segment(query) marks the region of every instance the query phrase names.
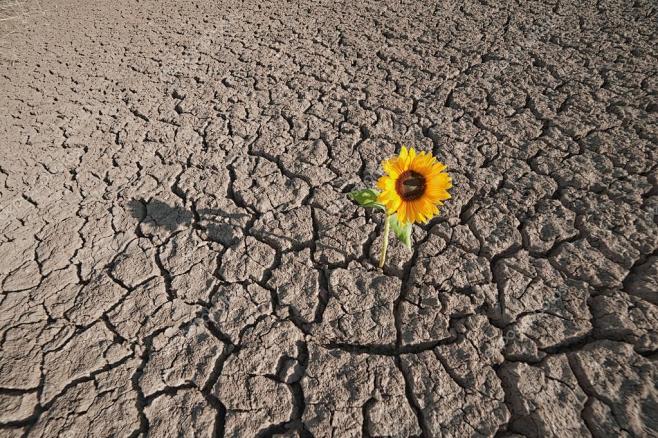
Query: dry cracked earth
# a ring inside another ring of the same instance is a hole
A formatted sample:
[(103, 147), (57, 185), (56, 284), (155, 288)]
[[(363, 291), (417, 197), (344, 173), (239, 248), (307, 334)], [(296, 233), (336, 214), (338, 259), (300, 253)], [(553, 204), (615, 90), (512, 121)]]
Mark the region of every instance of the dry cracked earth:
[[(657, 3), (650, 1), (465, 2), (393, 1), (136, 1), (0, 1), (0, 95), (0, 437), (196, 436), (367, 437), (557, 436), (658, 436), (658, 132)], [(380, 174), (379, 162), (404, 144), (431, 151), (447, 164), (454, 180), (453, 198), (429, 225), (416, 227), (413, 252), (392, 240), (388, 264), (377, 270), (382, 214), (357, 208), (345, 196), (351, 189), (371, 186)]]

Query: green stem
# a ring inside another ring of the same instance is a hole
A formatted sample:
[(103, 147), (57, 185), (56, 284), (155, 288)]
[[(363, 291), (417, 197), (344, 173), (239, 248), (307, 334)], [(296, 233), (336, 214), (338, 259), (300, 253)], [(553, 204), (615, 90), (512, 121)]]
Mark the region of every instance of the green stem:
[(390, 227), (390, 215), (386, 216), (385, 224), (384, 233), (383, 232), (384, 238), (382, 248), (380, 256), (379, 267), (382, 268), (384, 267), (388, 246)]

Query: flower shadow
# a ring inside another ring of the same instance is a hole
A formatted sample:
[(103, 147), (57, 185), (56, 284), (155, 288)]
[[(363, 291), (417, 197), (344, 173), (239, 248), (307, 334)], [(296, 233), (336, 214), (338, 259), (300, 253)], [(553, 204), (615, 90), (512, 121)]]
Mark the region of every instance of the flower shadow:
[(205, 208), (192, 211), (182, 206), (172, 205), (157, 199), (144, 200), (140, 199), (132, 199), (127, 204), (127, 210), (129, 214), (139, 221), (141, 227), (158, 230), (170, 233), (188, 227), (203, 229), (211, 240), (228, 245), (234, 243), (240, 238), (241, 234), (238, 230), (250, 217), (248, 213), (232, 212), (219, 208)]

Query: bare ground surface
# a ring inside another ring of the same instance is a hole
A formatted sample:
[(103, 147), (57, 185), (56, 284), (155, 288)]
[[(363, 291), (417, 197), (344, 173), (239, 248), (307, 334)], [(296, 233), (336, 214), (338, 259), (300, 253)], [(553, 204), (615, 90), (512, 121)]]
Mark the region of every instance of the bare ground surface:
[[(649, 1), (529, 3), (356, 1), (246, 2), (39, 1), (0, 2), (0, 95), (0, 435), (5, 436), (388, 436), (657, 436), (658, 256), (658, 97), (656, 3)], [(375, 268), (383, 217), (352, 206), (344, 193), (374, 183), (381, 159), (394, 153), (402, 143), (432, 151), (448, 164), (454, 179), (453, 199), (430, 225), (417, 228), (413, 254), (394, 241), (384, 272)]]

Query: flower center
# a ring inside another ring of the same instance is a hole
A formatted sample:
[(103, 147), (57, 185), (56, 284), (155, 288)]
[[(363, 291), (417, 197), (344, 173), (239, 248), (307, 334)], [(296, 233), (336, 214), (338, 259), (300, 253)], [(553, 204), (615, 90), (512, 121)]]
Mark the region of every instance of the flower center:
[(407, 170), (399, 176), (396, 182), (396, 193), (405, 201), (412, 201), (418, 199), (425, 193), (426, 183), (425, 177), (421, 174), (412, 170)]

